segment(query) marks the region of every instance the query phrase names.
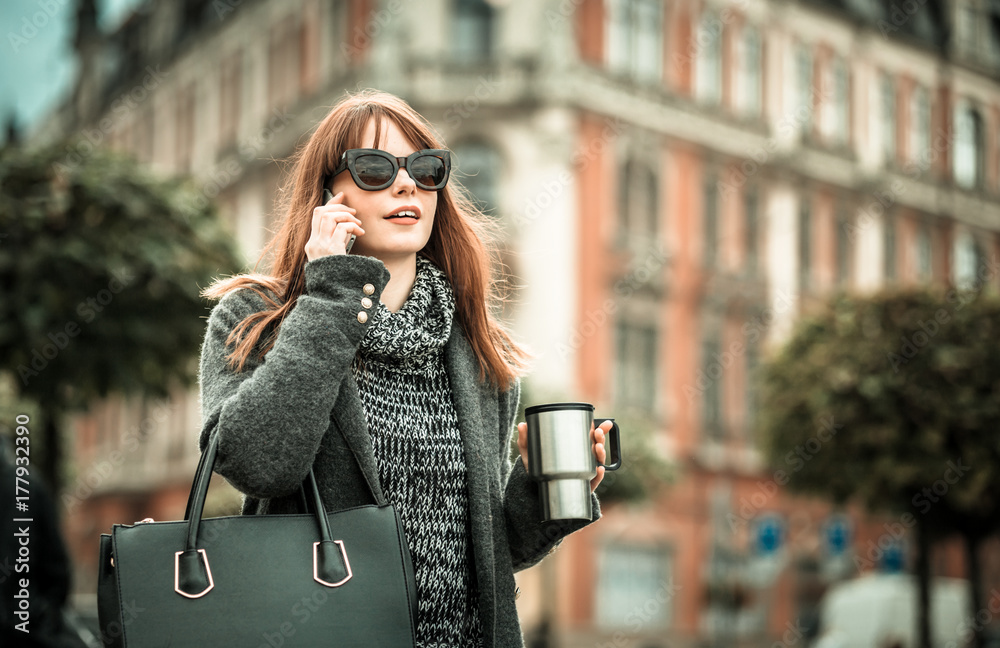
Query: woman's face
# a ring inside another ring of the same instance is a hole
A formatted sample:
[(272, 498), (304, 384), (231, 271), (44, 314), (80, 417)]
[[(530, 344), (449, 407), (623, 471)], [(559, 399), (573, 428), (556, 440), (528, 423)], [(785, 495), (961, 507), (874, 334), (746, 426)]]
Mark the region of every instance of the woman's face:
[[(414, 255), (425, 246), (431, 234), (438, 200), (438, 192), (424, 190), (416, 186), (406, 170), (400, 168), (392, 184), (387, 188), (376, 191), (363, 190), (356, 185), (348, 169), (335, 176), (332, 188), (333, 195), (344, 191), (343, 204), (356, 209), (356, 215), (361, 221), (365, 234), (357, 237), (350, 253), (374, 257), (384, 261)], [(386, 119), (383, 123), (380, 148), (393, 156), (404, 157), (418, 150), (405, 137), (393, 121)], [(374, 148), (375, 135), (374, 122), (370, 120), (359, 148)], [(386, 218), (403, 208), (414, 211), (418, 218)]]

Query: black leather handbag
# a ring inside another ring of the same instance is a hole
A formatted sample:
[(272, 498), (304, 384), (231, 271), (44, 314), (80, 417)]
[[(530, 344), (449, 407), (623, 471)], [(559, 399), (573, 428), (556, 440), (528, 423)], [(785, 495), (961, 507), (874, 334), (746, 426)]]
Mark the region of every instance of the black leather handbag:
[(217, 435), (212, 436), (197, 469), (184, 520), (114, 525), (111, 533), (101, 535), (98, 600), (102, 645), (123, 648), (289, 648), (326, 646), (402, 648), (414, 646), (417, 604), (414, 572), (400, 517), (386, 501), (330, 513), (325, 511), (312, 469), (299, 492), (307, 508), (303, 514), (243, 515), (201, 519), (218, 448)]

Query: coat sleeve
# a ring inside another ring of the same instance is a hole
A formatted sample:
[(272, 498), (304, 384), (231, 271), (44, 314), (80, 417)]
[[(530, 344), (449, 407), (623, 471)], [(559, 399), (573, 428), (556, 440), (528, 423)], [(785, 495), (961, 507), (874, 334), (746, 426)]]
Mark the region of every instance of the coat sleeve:
[[(390, 276), (386, 267), (375, 258), (358, 255), (331, 255), (306, 262), (304, 270), (306, 289), (281, 325), (275, 343), (262, 361), (252, 355), (242, 371), (236, 374), (227, 364), (227, 336), (245, 317), (264, 308), (263, 300), (249, 288), (227, 294), (211, 312), (201, 352), (199, 377), (202, 421), (199, 443), (203, 450), (211, 434), (219, 435), (219, 450), (215, 470), (246, 495), (256, 498), (272, 498), (290, 494), (298, 488), (314, 461), (320, 442), (328, 427), (336, 396), (369, 323), (359, 321), (363, 296), (376, 303)], [(375, 290), (370, 295), (363, 291), (368, 284)]]
[(591, 492), (592, 520), (566, 521), (543, 521), (538, 484), (528, 476), (520, 456), (512, 461), (510, 455), (511, 442), (517, 433), (516, 418), (519, 407), (520, 384), (516, 381), (512, 388), (500, 399), (498, 410), (500, 421), (500, 465), (504, 467), (504, 500), (503, 505), (508, 539), (515, 572), (535, 565), (559, 545), (564, 537), (592, 523), (602, 517), (597, 496)]

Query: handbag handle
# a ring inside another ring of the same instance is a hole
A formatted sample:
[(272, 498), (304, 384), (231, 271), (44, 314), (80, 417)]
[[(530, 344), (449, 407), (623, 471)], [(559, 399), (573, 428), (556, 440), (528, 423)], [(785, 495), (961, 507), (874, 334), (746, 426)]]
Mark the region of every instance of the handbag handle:
[[(201, 452), (199, 462), (195, 471), (191, 489), (186, 504), (183, 520), (188, 521), (191, 516), (191, 511), (198, 482), (198, 476), (200, 475), (204, 465), (207, 452)], [(302, 512), (309, 513), (308, 501), (306, 497), (304, 488), (300, 486), (298, 491), (299, 503)], [(381, 506), (381, 502), (376, 502)]]
[[(198, 539), (204, 506), (218, 451), (218, 434), (212, 434), (199, 462), (189, 498), (186, 516), (188, 525), (184, 550), (175, 552), (175, 592), (188, 598), (200, 598), (212, 590), (214, 585), (206, 549), (198, 547)], [(313, 543), (313, 579), (328, 587), (337, 587), (349, 581), (352, 575), (344, 543), (339, 540), (333, 540), (328, 517), (311, 467), (301, 490), (307, 483), (313, 502), (314, 514), (317, 520), (320, 540)]]

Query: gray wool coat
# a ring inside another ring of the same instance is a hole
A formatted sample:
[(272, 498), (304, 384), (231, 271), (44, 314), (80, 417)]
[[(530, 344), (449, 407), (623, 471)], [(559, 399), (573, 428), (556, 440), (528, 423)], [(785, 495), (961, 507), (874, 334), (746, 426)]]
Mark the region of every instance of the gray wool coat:
[[(297, 490), (312, 466), (326, 507), (331, 511), (374, 502), (368, 484), (384, 499), (362, 404), (350, 366), (368, 326), (361, 299), (368, 296), (376, 306), (390, 273), (379, 259), (357, 255), (328, 255), (305, 263), (306, 290), (283, 322), (274, 345), (261, 362), (252, 356), (242, 372), (235, 373), (226, 365), (226, 337), (246, 317), (265, 308), (263, 300), (247, 288), (225, 295), (211, 312), (200, 359), (201, 449), (213, 432), (219, 435), (218, 473), (244, 494), (242, 514), (297, 513)], [(475, 579), (487, 648), (521, 648), (524, 644), (516, 610), (514, 572), (538, 563), (567, 536), (590, 522), (542, 521), (537, 484), (530, 480), (520, 459), (509, 459), (511, 436), (515, 434), (520, 388), (516, 381), (508, 390), (498, 390), (480, 382), (476, 358), (456, 319), (444, 354), (463, 443), (468, 476), (468, 496)], [(593, 520), (600, 518), (599, 500), (592, 494)]]

